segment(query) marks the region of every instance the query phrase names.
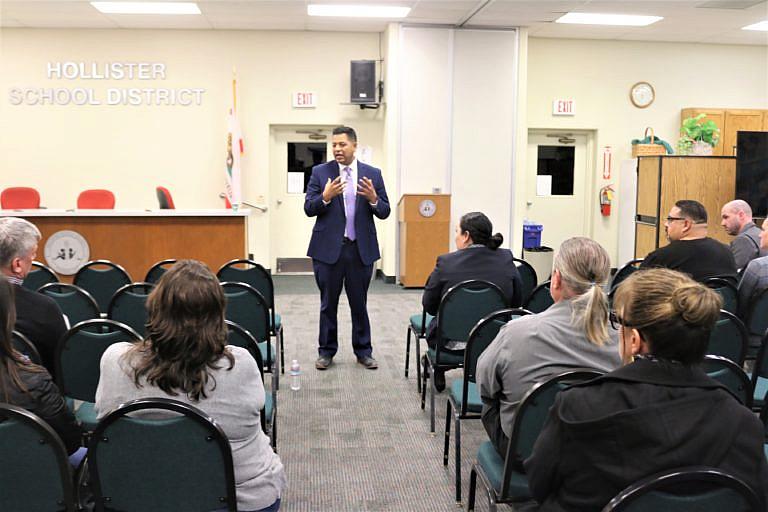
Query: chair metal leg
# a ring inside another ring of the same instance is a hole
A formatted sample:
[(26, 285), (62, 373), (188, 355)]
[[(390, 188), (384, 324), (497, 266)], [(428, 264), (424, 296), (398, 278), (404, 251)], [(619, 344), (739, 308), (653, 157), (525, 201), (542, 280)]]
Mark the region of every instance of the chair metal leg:
[(417, 334), (415, 337), (415, 357), (417, 373), (417, 388), (420, 393), (421, 391), (422, 381), (421, 377), (422, 369), (420, 361), (420, 338)]
[(461, 503), (461, 495), (462, 491), (461, 486), (461, 443), (460, 420), (458, 412), (454, 415), (455, 423), (455, 477), (456, 499), (457, 503)]
[(467, 511), (474, 511), (475, 498), (477, 479), (477, 474), (475, 469), (473, 465), (470, 475), (469, 490), (468, 502), (467, 507)]
[(406, 379), (409, 375), (409, 360), (411, 340), (411, 336), (412, 330), (409, 324), (407, 331), (406, 353), (405, 356), (405, 366), (404, 373)]
[(432, 378), (430, 378), (430, 433), (435, 434), (435, 402), (436, 388), (434, 375), (435, 371), (435, 368), (431, 368), (432, 372)]
[(280, 361), (281, 373), (285, 374), (284, 355), (284, 332), (281, 324), (280, 330), (278, 331), (279, 335), (280, 355)]
[(489, 512), (496, 512), (497, 510), (497, 505), (491, 489), (486, 489), (488, 500), (489, 508), (488, 506)]
[(449, 448), (450, 440), (451, 416), (452, 410), (452, 404), (450, 399), (448, 398), (446, 408), (446, 418), (445, 427), (444, 442), (443, 465), (446, 466), (448, 465)]
[[(426, 386), (426, 382), (428, 377), (428, 373), (427, 368), (428, 362), (425, 362), (422, 370), (421, 381), (420, 379), (421, 385), (421, 390), (420, 388), (421, 396), (421, 409), (424, 410), (425, 408)], [(421, 367), (421, 365), (418, 366)]]

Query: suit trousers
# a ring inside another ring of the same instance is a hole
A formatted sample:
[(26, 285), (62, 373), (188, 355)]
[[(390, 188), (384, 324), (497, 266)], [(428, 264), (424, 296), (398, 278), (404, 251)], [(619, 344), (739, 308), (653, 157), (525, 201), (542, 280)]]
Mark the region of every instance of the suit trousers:
[(365, 265), (361, 260), (356, 243), (345, 239), (339, 259), (332, 265), (313, 259), (313, 267), (316, 282), (321, 294), (321, 305), (318, 342), (318, 352), (320, 356), (334, 357), (338, 349), (338, 332), (337, 315), (338, 303), (342, 288), (344, 288), (349, 302), (352, 322), (352, 345), (355, 355), (359, 358), (372, 356), (372, 349), (369, 318), (367, 312), (367, 293), (372, 275), (373, 265)]

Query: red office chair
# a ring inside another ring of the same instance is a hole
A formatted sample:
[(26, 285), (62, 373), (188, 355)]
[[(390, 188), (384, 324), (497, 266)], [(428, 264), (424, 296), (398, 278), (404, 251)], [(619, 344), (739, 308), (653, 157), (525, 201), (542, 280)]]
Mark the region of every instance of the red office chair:
[(113, 209), (115, 205), (115, 196), (111, 191), (102, 189), (92, 189), (90, 190), (86, 190), (80, 193), (77, 200), (77, 209)]
[(40, 195), (36, 189), (28, 187), (11, 187), (3, 190), (0, 194), (0, 208), (5, 209), (36, 209), (40, 208)]
[(170, 193), (168, 189), (159, 185), (156, 189), (156, 193), (159, 204), (159, 209), (175, 209), (174, 202)]

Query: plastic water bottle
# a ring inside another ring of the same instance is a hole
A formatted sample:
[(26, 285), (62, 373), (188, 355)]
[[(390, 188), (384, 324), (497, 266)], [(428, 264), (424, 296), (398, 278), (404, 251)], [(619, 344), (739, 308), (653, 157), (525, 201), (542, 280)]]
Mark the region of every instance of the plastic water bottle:
[(290, 386), (291, 390), (295, 391), (299, 390), (301, 386), (300, 377), (301, 372), (300, 365), (297, 359), (293, 359), (291, 364), (290, 371)]

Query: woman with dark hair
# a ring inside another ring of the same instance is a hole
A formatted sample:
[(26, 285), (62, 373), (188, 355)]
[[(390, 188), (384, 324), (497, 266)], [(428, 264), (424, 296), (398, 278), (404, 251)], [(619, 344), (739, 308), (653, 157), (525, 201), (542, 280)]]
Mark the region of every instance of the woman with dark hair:
[(768, 468), (763, 450), (764, 435), (762, 423), (722, 385), (708, 377), (700, 366), (706, 352), (710, 332), (719, 316), (721, 300), (718, 294), (681, 273), (666, 269), (654, 269), (634, 273), (617, 288), (611, 320), (620, 331), (620, 352), (625, 366), (591, 381), (576, 385), (558, 395), (531, 457), (524, 462), (531, 491), (543, 511), (599, 510), (625, 487), (657, 472), (688, 466), (707, 466), (719, 468), (742, 479), (763, 497), (768, 490)]
[(123, 403), (137, 398), (164, 397), (188, 403), (206, 412), (222, 427), (231, 444), (237, 490), (238, 511), (275, 511), (279, 509), (281, 495), (285, 486), (285, 476), (281, 461), (273, 451), (260, 425), (260, 412), (265, 402), (265, 392), (256, 362), (246, 349), (227, 345), (227, 331), (225, 323), (225, 296), (217, 279), (204, 264), (192, 260), (181, 260), (164, 274), (147, 300), (148, 319), (146, 340), (136, 344), (118, 343), (109, 347), (101, 359), (101, 375), (96, 396), (96, 408), (100, 419)]
[[(522, 282), (518, 271), (513, 261), (511, 250), (499, 248), (503, 241), (503, 237), (500, 233), (492, 234), (492, 225), (487, 216), (479, 212), (471, 212), (462, 216), (456, 230), (456, 251), (438, 256), (435, 268), (429, 277), (424, 289), (422, 301), (424, 309), (431, 315), (436, 315), (443, 295), (453, 286), (467, 280), (485, 280), (497, 285), (501, 289), (509, 303), (517, 308), (522, 302)], [(436, 319), (433, 319), (426, 331), (428, 345), (433, 348), (436, 346)], [(445, 386), (444, 373), (436, 373), (435, 378), (436, 387), (440, 392)], [(446, 347), (450, 350), (463, 350), (464, 344), (449, 341)]]
[(44, 367), (31, 363), (27, 357), (14, 349), (11, 340), (15, 318), (14, 287), (4, 278), (0, 276), (0, 401), (23, 408), (35, 414), (48, 423), (61, 438), (74, 466), (78, 464), (85, 452), (85, 448), (81, 448), (81, 431), (51, 376)]

